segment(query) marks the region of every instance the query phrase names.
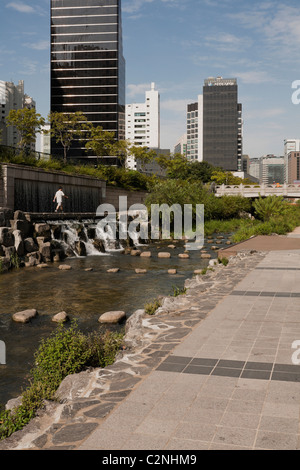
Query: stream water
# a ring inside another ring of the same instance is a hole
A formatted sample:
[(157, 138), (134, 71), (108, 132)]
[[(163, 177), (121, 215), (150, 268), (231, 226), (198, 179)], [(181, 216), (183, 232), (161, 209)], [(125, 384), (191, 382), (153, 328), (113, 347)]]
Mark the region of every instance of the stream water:
[[(72, 266), (72, 270), (64, 271), (58, 269), (59, 263), (51, 263), (47, 269), (40, 269), (36, 267), (23, 268), (0, 275), (0, 339), (6, 343), (6, 365), (0, 365), (0, 406), (5, 404), (9, 399), (17, 397), (27, 385), (26, 381), (33, 363), (33, 356), (39, 345), (41, 339), (50, 335), (58, 326), (51, 321), (52, 315), (65, 310), (69, 316), (76, 319), (81, 330), (85, 332), (97, 331), (103, 328), (98, 322), (99, 316), (106, 311), (117, 310), (124, 310), (129, 317), (136, 309), (143, 308), (146, 302), (153, 300), (159, 295), (173, 295), (173, 287), (183, 287), (185, 279), (192, 277), (194, 270), (204, 268), (208, 263), (208, 259), (201, 259), (201, 251), (190, 251), (190, 259), (179, 259), (178, 254), (184, 251), (183, 242), (177, 242), (175, 250), (167, 247), (170, 242), (162, 242), (141, 248), (152, 252), (151, 259), (127, 255), (114, 251), (96, 256), (76, 257), (67, 259), (66, 263)], [(12, 319), (12, 314), (32, 307), (38, 311), (38, 316), (29, 323), (25, 324), (15, 323)], [(158, 250), (171, 252), (171, 258), (157, 258)], [(147, 268), (147, 274), (135, 274), (135, 268)], [(177, 274), (171, 276), (166, 272), (170, 268), (177, 268)], [(217, 256), (215, 251), (210, 250), (210, 244), (205, 247), (213, 258)], [(119, 273), (107, 273), (108, 268), (120, 268)], [(223, 238), (223, 243), (219, 245), (220, 249), (227, 240)], [(84, 270), (92, 267), (92, 271)]]

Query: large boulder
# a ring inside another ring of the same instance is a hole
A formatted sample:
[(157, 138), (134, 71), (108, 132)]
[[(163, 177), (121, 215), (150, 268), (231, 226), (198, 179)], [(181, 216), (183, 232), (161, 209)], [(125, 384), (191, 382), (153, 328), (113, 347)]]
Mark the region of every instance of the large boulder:
[(5, 257), (6, 256), (0, 256), (0, 273), (3, 272), (5, 272), (11, 269), (12, 264), (10, 259)]
[(16, 210), (13, 215), (13, 219), (16, 220), (23, 220), (23, 221), (27, 220), (27, 216), (24, 212), (20, 210)]
[(7, 227), (0, 227), (0, 245), (2, 245), (6, 247), (14, 246), (14, 238), (12, 229)]
[(51, 237), (51, 229), (49, 224), (43, 223), (36, 223), (34, 227), (34, 229), (36, 237), (45, 237), (50, 239)]
[(28, 267), (35, 266), (41, 263), (42, 261), (42, 256), (40, 252), (38, 251), (36, 252), (34, 252), (28, 253), (25, 259), (25, 267)]
[(24, 241), (24, 247), (26, 252), (29, 253), (35, 252), (39, 250), (39, 248), (37, 244), (34, 240), (34, 239), (30, 237), (31, 238), (26, 238)]
[(24, 243), (23, 240), (22, 235), (20, 230), (14, 230), (13, 234), (14, 236), (14, 245), (16, 252), (19, 257), (23, 257), (25, 253)]
[(9, 227), (10, 225), (10, 221), (13, 217), (13, 211), (9, 209), (5, 208), (0, 208), (0, 227)]
[(32, 226), (30, 222), (27, 221), (29, 220), (18, 219), (9, 221), (13, 231), (18, 230), (20, 231), (23, 238), (26, 238), (30, 236), (32, 231)]
[(51, 243), (50, 242), (46, 242), (39, 245), (39, 251), (41, 254), (44, 261), (51, 261), (52, 259)]
[(86, 247), (85, 243), (81, 240), (75, 242), (75, 249), (76, 253), (80, 256), (86, 256)]

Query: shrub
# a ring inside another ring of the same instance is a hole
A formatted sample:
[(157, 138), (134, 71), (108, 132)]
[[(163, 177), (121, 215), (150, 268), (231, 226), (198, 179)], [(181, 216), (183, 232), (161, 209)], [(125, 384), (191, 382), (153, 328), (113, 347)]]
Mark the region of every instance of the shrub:
[(286, 203), (284, 202), (283, 198), (275, 195), (271, 195), (265, 198), (260, 197), (254, 201), (253, 206), (258, 217), (260, 219), (264, 221), (268, 221), (272, 217), (277, 216), (284, 213), (286, 207)]
[(24, 427), (36, 414), (37, 410), (42, 407), (44, 400), (54, 400), (57, 389), (64, 378), (68, 375), (79, 372), (89, 367), (104, 367), (114, 362), (116, 354), (120, 349), (122, 343), (123, 333), (112, 333), (108, 331), (101, 335), (94, 333), (90, 335), (85, 335), (79, 331), (76, 322), (73, 322), (69, 328), (64, 327), (61, 323), (53, 334), (45, 340), (42, 340), (39, 347), (34, 356), (34, 366), (31, 372), (32, 376), (28, 387), (22, 395), (21, 405), (11, 410), (6, 410), (0, 414), (0, 440), (8, 437), (14, 432)]

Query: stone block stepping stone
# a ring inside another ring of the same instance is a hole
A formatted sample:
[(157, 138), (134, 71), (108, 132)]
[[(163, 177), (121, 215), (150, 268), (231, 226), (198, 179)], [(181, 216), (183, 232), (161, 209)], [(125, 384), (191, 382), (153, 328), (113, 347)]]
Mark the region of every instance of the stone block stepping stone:
[(184, 259), (186, 259), (190, 257), (189, 254), (185, 253), (181, 253), (183, 254), (179, 254), (178, 257)]
[(169, 272), (167, 273), (172, 275), (173, 274), (177, 274), (177, 270), (175, 269), (170, 269), (167, 271)]
[(43, 269), (44, 268), (48, 268), (49, 267), (48, 264), (44, 263), (40, 263), (42, 264), (39, 264), (38, 263), (37, 268)]
[(55, 322), (59, 323), (62, 322), (66, 322), (70, 319), (69, 318), (66, 312), (62, 311), (52, 317), (52, 321)]
[(147, 270), (146, 269), (136, 268), (135, 271), (135, 273), (139, 274), (143, 274), (147, 272)]
[(69, 265), (60, 265), (58, 268), (58, 269), (63, 270), (70, 270), (73, 268)]
[(170, 258), (171, 256), (171, 254), (167, 252), (159, 252), (158, 255), (159, 258)]
[(150, 251), (146, 251), (144, 252), (143, 252), (139, 255), (142, 257), (148, 257), (148, 258), (152, 256), (151, 252)]
[(120, 271), (120, 269), (118, 268), (111, 268), (107, 270), (107, 273), (116, 273)]
[(107, 312), (101, 315), (98, 320), (99, 323), (108, 323), (115, 324), (120, 322), (126, 317), (126, 313), (123, 311), (109, 311), (111, 312)]
[(37, 310), (33, 309), (29, 309), (27, 310), (21, 311), (14, 314), (13, 315), (12, 317), (15, 322), (23, 323), (27, 323), (33, 318), (37, 316)]
[(206, 259), (210, 259), (211, 257), (211, 255), (207, 253), (202, 253), (201, 256), (201, 258)]
[(132, 255), (130, 256), (139, 256), (141, 255), (141, 251), (139, 250), (131, 250), (130, 254)]

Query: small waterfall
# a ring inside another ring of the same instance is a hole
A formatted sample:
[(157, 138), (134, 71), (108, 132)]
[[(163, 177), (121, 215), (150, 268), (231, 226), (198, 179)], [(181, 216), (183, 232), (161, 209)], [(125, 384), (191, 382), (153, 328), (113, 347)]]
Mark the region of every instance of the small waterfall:
[(90, 236), (96, 234), (96, 227), (93, 222), (87, 221), (81, 223), (75, 220), (69, 220), (67, 221), (48, 221), (48, 223), (51, 227), (52, 235), (52, 239), (61, 246), (68, 257), (73, 256), (77, 257), (86, 256), (99, 256), (107, 254), (101, 242), (99, 242), (95, 236)]
[(124, 249), (120, 242), (115, 236), (114, 232), (111, 226), (107, 225), (104, 227), (100, 226), (102, 225), (97, 224), (96, 228), (96, 232), (97, 238), (98, 239), (102, 240), (105, 248), (105, 251), (108, 252), (120, 251)]
[(52, 239), (52, 243), (57, 245), (57, 250), (62, 250), (67, 257), (99, 256), (108, 255), (114, 252), (119, 252), (130, 246), (133, 247), (141, 246), (142, 242), (139, 238), (139, 233), (133, 232), (129, 234), (127, 231), (127, 226), (126, 222), (118, 221), (116, 224), (115, 231), (113, 225), (103, 223), (92, 220), (84, 220), (80, 221), (74, 220), (54, 220), (46, 222), (51, 226)]

